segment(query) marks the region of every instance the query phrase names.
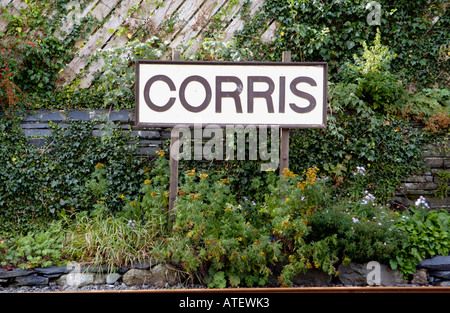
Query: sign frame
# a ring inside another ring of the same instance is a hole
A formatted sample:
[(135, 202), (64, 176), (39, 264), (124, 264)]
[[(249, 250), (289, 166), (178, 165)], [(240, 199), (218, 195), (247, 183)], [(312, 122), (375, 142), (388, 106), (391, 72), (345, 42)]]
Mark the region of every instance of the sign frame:
[(301, 68), (303, 66), (323, 67), (323, 104), (318, 103), (317, 105), (322, 105), (322, 119), (320, 124), (289, 124), (267, 123), (219, 123), (204, 121), (203, 124), (213, 124), (221, 127), (225, 127), (228, 125), (244, 125), (242, 124), (260, 126), (278, 126), (284, 128), (294, 128), (305, 129), (309, 128), (314, 129), (327, 129), (327, 106), (328, 88), (327, 84), (328, 80), (328, 62), (244, 62), (222, 61), (190, 61), (168, 60), (137, 60), (135, 63), (135, 75), (136, 79), (135, 88), (135, 126), (140, 127), (173, 127), (182, 124), (189, 127), (194, 127), (195, 122), (185, 122), (181, 123), (177, 122), (170, 123), (146, 122), (140, 121), (140, 91), (140, 66), (147, 64), (171, 65), (190, 66), (202, 65), (215, 66), (261, 66), (262, 70), (265, 66), (288, 67), (297, 67)]

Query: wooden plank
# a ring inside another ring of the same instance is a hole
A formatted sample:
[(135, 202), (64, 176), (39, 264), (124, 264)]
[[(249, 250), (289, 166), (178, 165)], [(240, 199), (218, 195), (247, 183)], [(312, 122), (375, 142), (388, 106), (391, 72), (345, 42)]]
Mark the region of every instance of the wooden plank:
[[(76, 22), (85, 17), (90, 13), (93, 8), (97, 6), (99, 0), (95, 0), (88, 3), (85, 8), (81, 11), (80, 12), (81, 8), (75, 6), (73, 10), (66, 16), (62, 22), (60, 27), (56, 30), (54, 34), (56, 38), (61, 39), (65, 38), (66, 37), (72, 32), (74, 24), (74, 18)], [(63, 37), (62, 33), (66, 34)]]
[[(27, 4), (22, 0), (12, 0), (11, 2), (7, 4), (7, 12), (13, 15), (17, 15), (21, 9), (27, 8)], [(5, 32), (9, 23), (10, 22), (6, 19), (2, 17), (0, 17), (0, 32)], [(2, 5), (3, 7), (3, 2)]]
[(179, 46), (188, 45), (189, 41), (190, 41), (199, 34), (208, 23), (212, 17), (222, 5), (226, 0), (207, 0), (197, 12), (195, 15), (186, 25), (176, 36), (169, 46), (173, 49)]
[(172, 15), (179, 7), (184, 1), (180, 0), (168, 0), (163, 2), (165, 3), (157, 9), (151, 17), (148, 22), (151, 23), (151, 28), (155, 30), (155, 34), (157, 31), (159, 26), (165, 21), (169, 20), (172, 16)]
[[(224, 40), (226, 41), (232, 38), (235, 32), (242, 29), (244, 25), (244, 22), (240, 16), (240, 13), (238, 13), (228, 27), (224, 30), (223, 35), (224, 33)], [(254, 15), (260, 7), (261, 8), (264, 3), (264, 1), (252, 1), (252, 2), (249, 9), (250, 16), (254, 16)]]
[[(280, 138), (281, 136), (280, 149), (280, 156), (279, 175), (283, 175), (283, 170), (285, 169), (289, 169), (289, 143), (290, 129), (288, 128), (282, 128)], [(289, 51), (283, 51), (282, 60), (282, 62), (290, 62), (291, 60), (291, 52)]]
[[(184, 28), (194, 15), (197, 10), (201, 7), (205, 0), (194, 0), (190, 1), (185, 1), (170, 18), (174, 21), (176, 21), (171, 32), (167, 35), (165, 37), (166, 40), (172, 40), (177, 35), (180, 30)], [(162, 35), (162, 32), (158, 32)]]
[(90, 55), (97, 49), (101, 47), (110, 39), (113, 34), (110, 30), (112, 29), (115, 31), (123, 22), (126, 18), (128, 9), (133, 5), (133, 0), (125, 0), (113, 11), (109, 20), (104, 23), (103, 27), (96, 31), (79, 51), (77, 56), (69, 63), (66, 70), (62, 72), (59, 78), (61, 84), (66, 84), (72, 81), (85, 67), (87, 63), (88, 57)]
[(1, 9), (7, 6), (12, 0), (1, 0), (0, 3), (0, 9)]
[[(118, 36), (116, 31), (110, 39), (102, 49), (102, 50), (113, 49), (118, 47), (125, 46), (130, 39), (126, 36), (129, 32), (132, 36), (140, 26), (146, 23), (146, 19), (140, 19), (136, 18), (128, 17), (121, 26), (125, 26), (128, 27), (127, 31), (119, 36)], [(95, 73), (101, 70), (105, 63), (103, 59), (99, 59), (98, 61), (92, 63), (89, 68), (89, 71), (86, 76), (82, 79), (80, 84), (80, 88), (88, 88), (91, 84), (93, 80)], [(153, 12), (156, 7), (156, 4), (149, 6), (147, 2), (141, 0), (137, 11), (145, 8), (147, 12)]]

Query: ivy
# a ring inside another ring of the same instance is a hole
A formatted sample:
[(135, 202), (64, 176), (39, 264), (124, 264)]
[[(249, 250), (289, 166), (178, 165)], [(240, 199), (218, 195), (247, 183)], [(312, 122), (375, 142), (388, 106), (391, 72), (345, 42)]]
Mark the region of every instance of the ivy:
[[(256, 60), (280, 61), (282, 51), (292, 51), (292, 61), (328, 61), (331, 81), (337, 82), (342, 79), (341, 70), (345, 68), (345, 64), (352, 60), (352, 55), (361, 53), (363, 42), (368, 42), (375, 37), (378, 27), (381, 31), (383, 42), (388, 43), (392, 52), (398, 54), (392, 65), (392, 73), (399, 73), (403, 79), (419, 87), (432, 85), (436, 83), (448, 87), (448, 47), (444, 44), (449, 41), (448, 27), (450, 22), (444, 1), (426, 0), (416, 1), (412, 4), (408, 1), (377, 1), (381, 6), (380, 25), (368, 25), (367, 18), (371, 11), (366, 8), (370, 1), (334, 0), (326, 3), (315, 1), (295, 1), (267, 0), (253, 18), (248, 20), (244, 28), (235, 35), (242, 47), (251, 47)], [(273, 41), (268, 43), (260, 40), (262, 34), (272, 22), (278, 23)]]
[(114, 212), (121, 204), (120, 195), (126, 192), (133, 194), (138, 190), (137, 184), (141, 181), (143, 174), (144, 160), (135, 157), (133, 153), (133, 146), (130, 147), (128, 137), (121, 131), (114, 129), (113, 125), (108, 129), (103, 130), (103, 135), (99, 137), (92, 136), (94, 124), (90, 122), (71, 122), (66, 130), (56, 125), (52, 125), (52, 134), (47, 138), (44, 147), (37, 148), (29, 144), (20, 127), (20, 119), (2, 116), (0, 120), (0, 137), (2, 144), (0, 148), (0, 209), (1, 232), (12, 230), (26, 231), (56, 217), (59, 212), (66, 211), (74, 212), (82, 210), (91, 211), (99, 199), (89, 188), (89, 183), (95, 170), (95, 166), (99, 163), (108, 165), (105, 174), (106, 181), (105, 190), (102, 195), (109, 211)]

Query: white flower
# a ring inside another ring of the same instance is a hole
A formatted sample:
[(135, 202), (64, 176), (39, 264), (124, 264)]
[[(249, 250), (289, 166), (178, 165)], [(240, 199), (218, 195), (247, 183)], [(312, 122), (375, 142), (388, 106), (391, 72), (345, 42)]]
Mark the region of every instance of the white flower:
[(356, 168), (356, 172), (353, 174), (355, 175), (359, 174), (363, 176), (365, 176), (366, 169), (363, 167), (361, 167), (357, 166)]
[(415, 203), (415, 205), (419, 207), (420, 206), (424, 206), (425, 208), (429, 208), (429, 206), (424, 197), (422, 196), (421, 195)]
[(352, 218), (353, 223), (357, 223), (360, 221), (356, 218), (352, 217)]

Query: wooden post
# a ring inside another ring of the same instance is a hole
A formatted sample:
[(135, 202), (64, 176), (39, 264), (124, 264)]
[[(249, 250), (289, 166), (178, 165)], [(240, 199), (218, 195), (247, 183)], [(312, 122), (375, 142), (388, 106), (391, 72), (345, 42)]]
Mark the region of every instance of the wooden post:
[[(280, 138), (281, 136), (280, 149), (280, 156), (279, 175), (283, 175), (283, 171), (285, 168), (289, 168), (289, 141), (290, 129), (288, 128), (282, 128)], [(282, 62), (291, 62), (291, 52), (289, 51), (283, 51)]]
[[(169, 153), (170, 165), (170, 176), (169, 199), (169, 203), (168, 220), (171, 221), (171, 216), (173, 212), (174, 208), (174, 203), (176, 199), (178, 191), (178, 170), (179, 148), (179, 133), (174, 134), (172, 131), (171, 136), (170, 149)], [(181, 55), (179, 51), (173, 50), (172, 53), (172, 61), (181, 61)]]

